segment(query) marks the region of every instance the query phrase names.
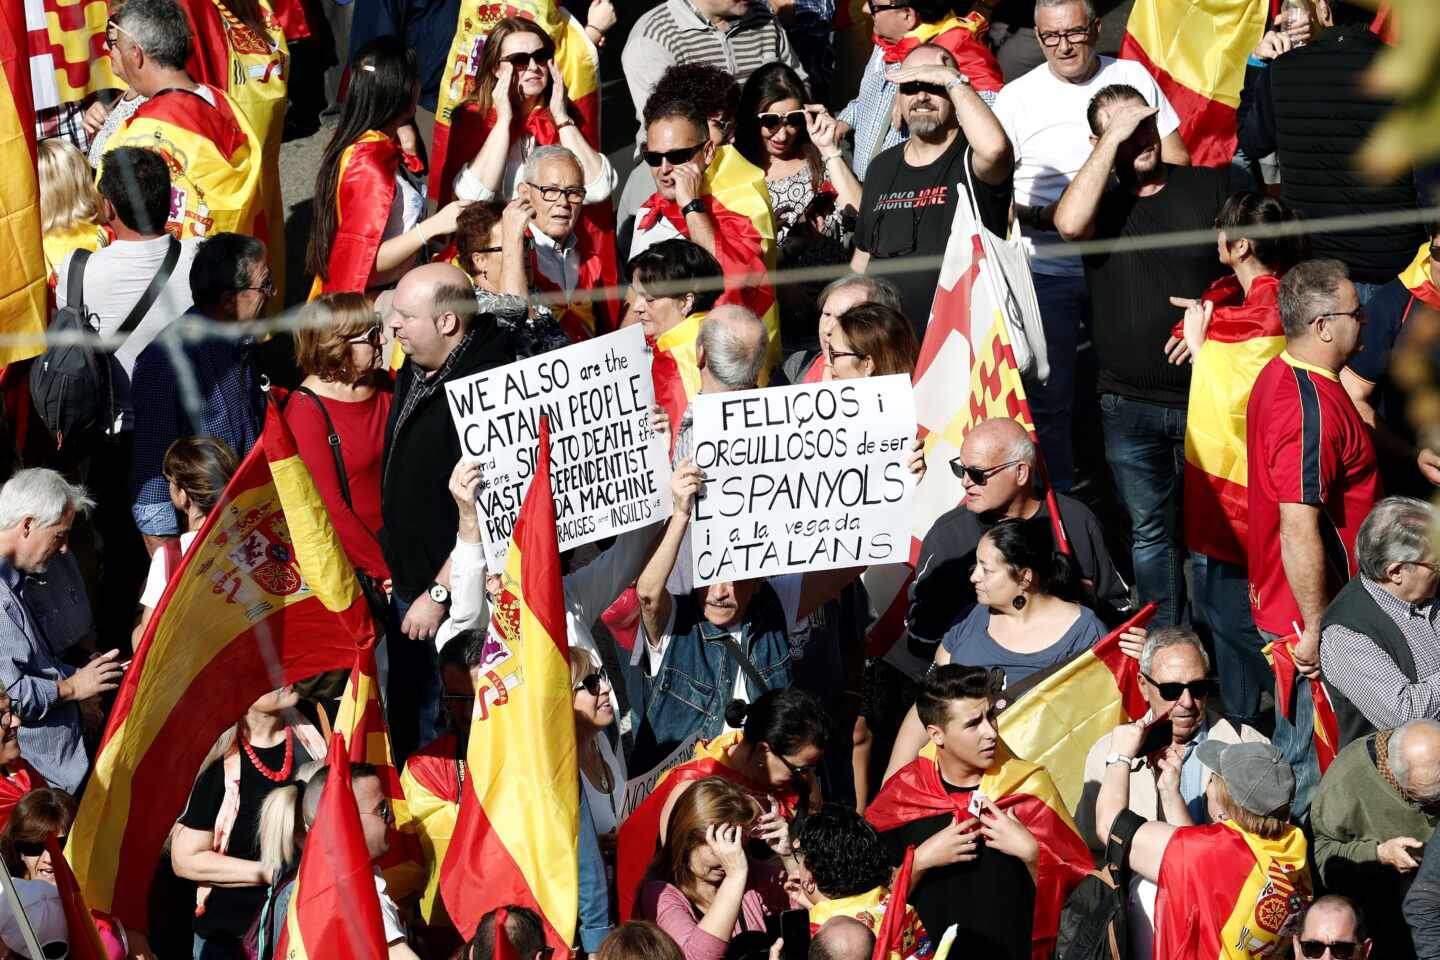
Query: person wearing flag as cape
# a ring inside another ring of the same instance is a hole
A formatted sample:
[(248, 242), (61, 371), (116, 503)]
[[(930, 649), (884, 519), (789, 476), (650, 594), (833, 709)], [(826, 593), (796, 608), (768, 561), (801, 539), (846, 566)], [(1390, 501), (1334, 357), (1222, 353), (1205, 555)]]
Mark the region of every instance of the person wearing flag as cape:
[(996, 721), (999, 672), (951, 663), (936, 668), (921, 681), (916, 703), (931, 744), (887, 780), (864, 814), (890, 848), (892, 859), (899, 864), (907, 847), (915, 847), (909, 898), (927, 931), (944, 931), (953, 924), (969, 955), (1016, 960), (1048, 958), (1053, 952), (1062, 906), (1069, 893), (1092, 868), (1093, 861), (1045, 767), (1014, 757), (998, 735)]

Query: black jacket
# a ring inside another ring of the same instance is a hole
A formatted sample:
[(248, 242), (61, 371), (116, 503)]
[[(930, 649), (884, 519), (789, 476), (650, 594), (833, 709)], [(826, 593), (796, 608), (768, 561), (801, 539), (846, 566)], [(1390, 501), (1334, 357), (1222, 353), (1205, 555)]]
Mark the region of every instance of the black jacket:
[[(444, 388), (433, 391), (396, 430), (398, 417), (417, 377), (424, 374), (408, 358), (397, 373), (394, 399), (386, 429), (382, 468), (381, 510), (384, 523), (382, 545), (392, 575), (395, 595), (410, 602), (428, 587), (449, 556), (454, 545), (458, 520), (457, 509), (448, 491), (448, 479), (462, 452)], [(482, 314), (472, 319), (472, 333), (457, 349), (463, 351), (444, 378), (446, 383), (515, 361), (515, 346), (509, 334), (497, 326), (492, 316)]]
[[(1311, 220), (1334, 216), (1416, 209), (1418, 202), (1413, 173), (1409, 172), (1386, 184), (1375, 184), (1357, 169), (1358, 153), (1391, 105), (1364, 91), (1364, 75), (1384, 44), (1362, 25), (1324, 29), (1309, 45), (1291, 51), (1263, 66), (1249, 65), (1239, 111), (1238, 144), (1253, 162), (1278, 149), (1282, 200)], [(1353, 280), (1381, 284), (1394, 279), (1411, 261), (1427, 236), (1419, 223), (1310, 235), (1313, 256), (1339, 258), (1349, 266)]]

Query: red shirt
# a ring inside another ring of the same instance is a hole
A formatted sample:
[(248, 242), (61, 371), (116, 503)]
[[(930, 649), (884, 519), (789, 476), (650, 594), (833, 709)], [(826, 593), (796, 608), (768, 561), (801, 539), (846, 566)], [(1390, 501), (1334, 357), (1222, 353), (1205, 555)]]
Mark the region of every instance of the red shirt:
[(338, 436), (353, 508), (348, 508), (342, 495), (325, 419), (312, 398), (297, 391), (291, 394), (284, 416), (294, 435), (299, 454), (310, 471), (349, 559), (356, 569), (382, 581), (390, 577), (377, 537), (383, 526), (380, 502), (381, 468), (386, 423), (394, 394), (388, 388), (378, 389), (367, 401), (351, 402), (322, 398)]
[(1327, 596), (1332, 596), (1357, 570), (1354, 547), (1358, 528), (1381, 493), (1372, 436), (1335, 374), (1297, 360), (1286, 351), (1272, 359), (1261, 371), (1252, 390), (1247, 409), (1248, 494), (1249, 520), (1248, 545), (1250, 601), (1256, 627), (1283, 636), (1304, 625), (1284, 571), (1280, 543), (1280, 503), (1305, 503), (1321, 508), (1320, 529), (1327, 562)]

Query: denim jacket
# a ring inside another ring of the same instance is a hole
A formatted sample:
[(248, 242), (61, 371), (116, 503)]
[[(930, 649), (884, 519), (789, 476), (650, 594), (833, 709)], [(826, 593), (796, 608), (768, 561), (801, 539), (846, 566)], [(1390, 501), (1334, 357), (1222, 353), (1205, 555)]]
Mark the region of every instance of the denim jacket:
[[(733, 694), (739, 665), (721, 641), (727, 632), (705, 620), (700, 604), (691, 595), (675, 596), (668, 641), (658, 671), (644, 677), (644, 723), (635, 748), (648, 758), (653, 748), (655, 762), (663, 758), (692, 733), (698, 732), (701, 739), (710, 739), (725, 731), (724, 710)], [(752, 598), (737, 642), (747, 653), (769, 689), (782, 688), (792, 684), (791, 646), (780, 601), (767, 582)], [(765, 691), (746, 678), (746, 689), (751, 702)], [(641, 762), (635, 769), (647, 769)]]

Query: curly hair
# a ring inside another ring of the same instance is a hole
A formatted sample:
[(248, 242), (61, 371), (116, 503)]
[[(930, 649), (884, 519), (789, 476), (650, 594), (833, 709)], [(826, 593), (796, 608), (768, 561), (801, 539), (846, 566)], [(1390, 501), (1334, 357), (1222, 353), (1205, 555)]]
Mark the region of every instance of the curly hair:
[(741, 88), (731, 73), (712, 65), (703, 63), (687, 63), (670, 66), (662, 75), (655, 87), (650, 100), (657, 103), (680, 100), (692, 103), (708, 118), (720, 116), (733, 121), (740, 102)]
[(819, 892), (832, 899), (853, 896), (890, 883), (891, 867), (886, 850), (875, 828), (853, 809), (831, 802), (804, 819), (795, 837), (799, 857), (812, 876)]

